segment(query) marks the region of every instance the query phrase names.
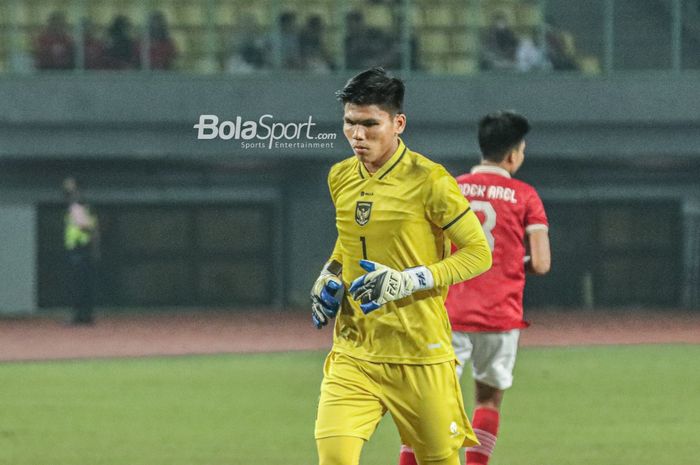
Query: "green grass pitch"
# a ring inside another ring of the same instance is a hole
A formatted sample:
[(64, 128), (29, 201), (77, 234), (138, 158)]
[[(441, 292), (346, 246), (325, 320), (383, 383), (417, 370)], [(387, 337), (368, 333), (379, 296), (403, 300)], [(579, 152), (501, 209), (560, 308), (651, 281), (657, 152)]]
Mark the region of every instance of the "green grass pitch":
[[(299, 353), (209, 356), (0, 364), (0, 465), (313, 465), (316, 461), (313, 427), (324, 353), (314, 352)], [(700, 345), (651, 345), (544, 349), (522, 348), (516, 370), (515, 386), (507, 393), (503, 406), (502, 427), (492, 465), (688, 465), (698, 463), (698, 438), (700, 434)], [(400, 441), (388, 416), (363, 451), (362, 465), (395, 465)], [(471, 380), (467, 376), (462, 380), (469, 409), (471, 404)]]

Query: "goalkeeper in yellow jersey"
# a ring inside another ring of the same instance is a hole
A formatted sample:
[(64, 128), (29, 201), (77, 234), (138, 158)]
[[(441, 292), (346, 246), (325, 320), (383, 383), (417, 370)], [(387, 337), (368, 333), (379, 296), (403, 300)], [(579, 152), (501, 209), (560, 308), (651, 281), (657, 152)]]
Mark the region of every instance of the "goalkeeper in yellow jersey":
[[(403, 111), (404, 83), (378, 67), (355, 75), (337, 95), (344, 107), (343, 129), (355, 155), (332, 166), (327, 180), (336, 212), (337, 240), (333, 251), (311, 291), (313, 321), (319, 329), (335, 317), (333, 347), (325, 363), (315, 429), (320, 465), (357, 465), (364, 442), (369, 439), (383, 415), (390, 411), (404, 445), (412, 447), (420, 465), (459, 465), (458, 448), (478, 444), (463, 408), (462, 394), (455, 371), (456, 361), (451, 342), (451, 330), (444, 303), (449, 285), (477, 276), (491, 266), (491, 254), (482, 226), (452, 177), (442, 166), (407, 148), (400, 137), (407, 124)], [(450, 256), (452, 242), (459, 248)]]

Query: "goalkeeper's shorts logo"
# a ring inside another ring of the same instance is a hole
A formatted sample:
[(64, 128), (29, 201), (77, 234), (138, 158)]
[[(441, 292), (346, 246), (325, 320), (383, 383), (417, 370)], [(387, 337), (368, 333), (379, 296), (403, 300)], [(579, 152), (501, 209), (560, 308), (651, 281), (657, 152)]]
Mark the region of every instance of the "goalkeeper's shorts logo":
[(371, 213), (372, 202), (360, 202), (358, 201), (356, 205), (355, 219), (358, 225), (363, 226), (369, 222)]

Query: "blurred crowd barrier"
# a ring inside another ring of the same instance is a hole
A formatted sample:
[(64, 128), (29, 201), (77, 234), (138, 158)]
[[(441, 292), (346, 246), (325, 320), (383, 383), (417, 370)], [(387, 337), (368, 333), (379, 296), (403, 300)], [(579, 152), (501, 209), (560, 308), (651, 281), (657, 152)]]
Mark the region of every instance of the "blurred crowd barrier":
[(417, 72), (453, 75), (468, 75), (486, 71), (520, 73), (569, 71), (594, 75), (617, 70), (687, 70), (700, 68), (700, 0), (588, 0), (584, 2), (561, 0), (256, 0), (0, 0), (0, 72), (17, 73), (65, 70), (150, 70), (241, 74), (285, 70), (324, 73), (359, 69), (379, 65), (406, 73)]

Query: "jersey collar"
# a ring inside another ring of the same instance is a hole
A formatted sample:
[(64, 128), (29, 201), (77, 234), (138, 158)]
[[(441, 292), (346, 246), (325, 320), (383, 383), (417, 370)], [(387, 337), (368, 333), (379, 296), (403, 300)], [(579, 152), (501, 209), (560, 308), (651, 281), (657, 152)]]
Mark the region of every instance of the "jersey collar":
[(497, 166), (485, 165), (477, 165), (472, 168), (471, 171), (472, 174), (477, 174), (482, 173), (499, 175), (508, 178), (512, 178), (509, 172), (503, 168)]
[(407, 148), (400, 137), (399, 140), (399, 144), (396, 150), (383, 166), (380, 169), (370, 176), (366, 168), (362, 162), (358, 160), (358, 171), (361, 178), (366, 179), (371, 178), (382, 179), (398, 165), (403, 158), (407, 150)]

